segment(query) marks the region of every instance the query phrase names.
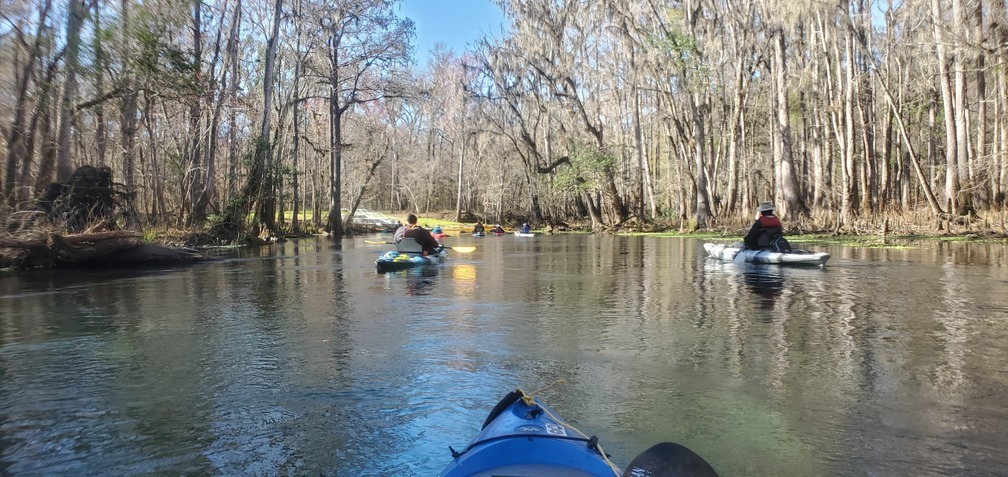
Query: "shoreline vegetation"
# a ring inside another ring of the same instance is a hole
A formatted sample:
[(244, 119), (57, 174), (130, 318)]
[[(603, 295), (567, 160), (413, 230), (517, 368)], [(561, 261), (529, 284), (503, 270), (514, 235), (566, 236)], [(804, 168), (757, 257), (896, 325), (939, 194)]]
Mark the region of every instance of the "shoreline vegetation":
[[(498, 1), (504, 21), (501, 31), (473, 42), (464, 52), (442, 50), (424, 65), (416, 59), (414, 21), (404, 16), (396, 1), (333, 2), (322, 9), (285, 2), (128, 2), (117, 4), (71, 0), (58, 9), (45, 2), (16, 2), (4, 13), (8, 34), (0, 35), (0, 69), (9, 81), (0, 81), (0, 158), (0, 220), (8, 234), (0, 247), (34, 257), (20, 266), (101, 262), (81, 247), (118, 253), (138, 247), (137, 238), (189, 247), (266, 243), (319, 233), (336, 240), (353, 233), (357, 210), (438, 211), (434, 216), (468, 224), (479, 218), (510, 227), (526, 221), (542, 232), (738, 234), (747, 227), (758, 204), (772, 200), (789, 236), (886, 244), (894, 240), (1004, 240), (1008, 190), (1008, 6), (990, 0), (911, 2), (769, 2), (644, 0), (569, 2), (552, 0)], [(0, 266), (16, 266), (19, 262), (0, 251)]]
[[(321, 236), (326, 233), (303, 233), (272, 240), (251, 239), (240, 245), (212, 243), (204, 230), (170, 229), (149, 229), (143, 233), (128, 231), (100, 231), (93, 229), (70, 231), (49, 227), (39, 227), (29, 233), (16, 236), (9, 232), (0, 237), (0, 269), (63, 268), (98, 268), (122, 266), (155, 266), (167, 264), (194, 263), (212, 260), (207, 251), (218, 248), (241, 246), (260, 246), (295, 238)], [(925, 213), (912, 213), (861, 222), (855, 227), (831, 229), (825, 222), (799, 221), (789, 225), (785, 220), (786, 234), (790, 242), (811, 245), (832, 244), (855, 247), (905, 247), (917, 242), (930, 241), (1008, 244), (1008, 214), (997, 213), (972, 217), (968, 221), (953, 222), (936, 220), (930, 225), (923, 224)], [(607, 233), (622, 235), (704, 238), (716, 241), (739, 241), (749, 226), (738, 219), (732, 226), (699, 228), (669, 223), (644, 223), (632, 221), (625, 226), (600, 232), (593, 231), (589, 222), (557, 225), (533, 224), (532, 232), (538, 234), (574, 234)], [(446, 233), (446, 241), (457, 244), (470, 242), (475, 221), (458, 222), (452, 219), (454, 212), (418, 214), (418, 224), (429, 230), (439, 225)], [(348, 227), (347, 236), (373, 234), (374, 230), (358, 230)], [(501, 224), (509, 234), (517, 229), (520, 224)], [(393, 217), (405, 216), (407, 212), (387, 214)], [(483, 221), (489, 227), (495, 223)]]
[[(922, 211), (854, 223), (848, 226), (838, 227), (806, 219), (792, 223), (785, 219), (785, 234), (790, 242), (812, 244), (833, 244), (861, 247), (880, 247), (905, 245), (921, 241), (968, 242), (1008, 244), (1008, 211), (984, 214), (961, 221), (953, 221), (934, 219), (927, 223), (928, 212)], [(751, 224), (751, 219), (737, 218), (735, 224), (722, 227), (692, 228), (687, 224), (630, 222), (624, 227), (615, 228), (601, 232), (623, 235), (706, 238), (714, 240), (740, 240)], [(448, 240), (470, 237), (476, 221), (457, 222), (451, 219), (455, 212), (446, 211), (418, 215), (418, 224), (429, 230), (439, 225), (447, 232)], [(578, 224), (565, 225), (532, 224), (532, 233), (541, 234), (593, 233), (589, 221)], [(511, 224), (500, 224), (509, 234), (517, 229), (522, 221)], [(405, 217), (408, 211), (388, 214), (394, 217)], [(484, 226), (491, 227), (495, 223), (484, 221)]]

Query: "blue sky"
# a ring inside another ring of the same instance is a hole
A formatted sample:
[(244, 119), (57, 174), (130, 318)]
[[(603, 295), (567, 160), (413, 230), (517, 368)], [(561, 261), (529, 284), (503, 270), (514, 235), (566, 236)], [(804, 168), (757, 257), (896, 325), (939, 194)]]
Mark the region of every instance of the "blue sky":
[(460, 54), (484, 34), (499, 36), (503, 15), (493, 0), (402, 0), (400, 15), (413, 19), (416, 29), (416, 37), (415, 41), (417, 62), (422, 68), (426, 65), (430, 52), (438, 42), (443, 43), (450, 49)]

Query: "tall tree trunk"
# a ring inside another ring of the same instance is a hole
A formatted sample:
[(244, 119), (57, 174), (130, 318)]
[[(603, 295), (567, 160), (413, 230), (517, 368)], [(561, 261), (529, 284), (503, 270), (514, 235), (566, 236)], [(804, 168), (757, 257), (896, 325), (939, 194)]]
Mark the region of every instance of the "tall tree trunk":
[[(992, 153), (995, 170), (993, 178), (992, 196), (995, 204), (999, 205), (1003, 208), (1008, 200), (1008, 162), (1008, 121), (1006, 117), (1008, 113), (1008, 72), (1003, 68), (998, 68), (995, 73), (997, 87), (996, 92), (994, 119), (995, 142)], [(1008, 64), (1008, 55), (1003, 48), (999, 48), (997, 54), (998, 64)], [(999, 35), (1004, 35), (1003, 41), (1008, 41), (1008, 25), (1000, 25), (1004, 30), (998, 32)]]
[[(95, 161), (98, 166), (107, 166), (106, 159), (108, 145), (107, 122), (105, 116), (105, 104), (103, 100), (94, 105), (95, 111), (95, 142), (96, 156)], [(107, 58), (104, 52), (102, 35), (94, 35), (92, 41), (95, 59), (95, 66), (92, 70), (95, 77), (96, 97), (104, 97), (106, 93), (105, 88), (105, 72), (107, 68)], [(101, 19), (102, 9), (97, 1), (93, 3), (94, 24), (101, 25)]]
[(774, 159), (780, 165), (780, 192), (784, 202), (783, 213), (795, 217), (803, 216), (808, 214), (808, 210), (800, 193), (794, 167), (793, 156), (792, 135), (790, 125), (786, 88), (786, 72), (784, 34), (782, 29), (778, 29), (774, 38), (775, 98), (775, 124), (777, 132), (776, 136), (778, 140), (777, 151), (779, 155)]
[[(646, 167), (641, 120), (641, 91), (639, 90), (635, 48), (626, 36), (624, 42), (629, 50), (630, 88), (629, 93), (632, 99), (632, 109), (631, 114), (633, 123), (634, 149), (636, 168), (635, 178), (636, 182), (637, 201), (634, 205), (634, 213), (640, 217), (644, 217), (645, 203), (645, 171)], [(652, 217), (654, 214), (654, 208), (652, 199)]]
[(706, 134), (704, 126), (704, 119), (708, 105), (700, 103), (699, 93), (693, 92), (690, 97), (690, 101), (692, 121), (692, 140), (696, 179), (695, 183), (696, 191), (696, 198), (694, 216), (698, 227), (706, 227), (709, 220), (713, 215), (711, 210), (707, 169), (707, 159), (705, 150)]
[[(971, 170), (967, 136), (966, 75), (965, 54), (962, 37), (969, 34), (964, 21), (965, 14), (963, 9), (962, 0), (952, 0), (953, 29), (959, 33), (955, 38), (953, 44), (954, 112), (956, 144), (957, 175), (961, 185), (965, 179), (967, 188), (971, 189), (975, 186), (974, 179), (969, 172)], [(952, 212), (960, 213), (958, 198)]]
[(467, 143), (467, 134), (462, 130), (461, 139), (461, 145), (458, 160), (458, 171), (456, 197), (456, 208), (455, 221), (457, 222), (461, 221), (463, 190), (464, 168)]
[(330, 76), (329, 117), (329, 187), (330, 201), (327, 219), (326, 228), (332, 238), (337, 240), (343, 237), (344, 227), (341, 214), (342, 153), (342, 132), (341, 121), (344, 108), (340, 105), (339, 76), (340, 54), (340, 44), (339, 33), (335, 33), (330, 40), (331, 68)]
[(270, 165), (272, 150), (270, 138), (273, 95), (273, 86), (278, 36), (283, 0), (276, 0), (273, 12), (273, 22), (271, 34), (267, 41), (263, 78), (263, 105), (259, 129), (252, 154), (252, 162), (247, 179), (240, 192), (237, 200), (231, 200), (225, 211), (225, 219), (216, 233), (235, 240), (243, 230), (249, 213), (255, 209), (256, 234), (260, 234), (263, 226), (274, 237), (278, 235), (272, 205), (276, 202), (267, 202), (274, 191), (269, 175), (273, 169)]
[[(875, 94), (870, 79), (870, 72), (873, 67), (871, 59), (858, 48), (855, 52), (853, 60), (857, 66), (858, 75), (857, 80), (858, 96), (857, 107), (861, 126), (860, 135), (862, 147), (861, 155), (863, 160), (859, 178), (860, 186), (860, 205), (862, 210), (869, 214), (875, 211), (878, 191), (877, 176), (876, 131), (877, 126), (874, 105)], [(850, 18), (859, 45), (864, 45), (863, 49), (869, 52), (873, 52), (873, 36), (869, 14), (869, 9), (866, 5), (867, 0), (857, 0), (859, 14), (857, 18)]]
[(843, 116), (844, 126), (842, 147), (843, 161), (842, 167), (843, 175), (843, 182), (841, 208), (842, 215), (846, 218), (853, 217), (856, 207), (856, 189), (857, 191), (854, 133), (854, 103), (855, 99), (854, 84), (855, 80), (853, 59), (854, 53), (854, 42), (853, 33), (848, 26), (848, 32), (844, 39), (846, 61), (842, 62), (844, 66), (843, 87), (844, 94), (843, 107)]
[(931, 11), (938, 67), (938, 75), (935, 79), (941, 92), (946, 142), (945, 147), (946, 165), (945, 198), (950, 206), (950, 212), (956, 209), (959, 186), (959, 173), (957, 145), (955, 105), (948, 69), (948, 56), (946, 51), (944, 29), (944, 20), (940, 6), (940, 0), (931, 0)]
[[(303, 105), (300, 99), (301, 94), (301, 79), (303, 75), (305, 61), (304, 57), (299, 56), (295, 64), (293, 87), (294, 94), (296, 98), (292, 105), (292, 149), (291, 153), (292, 159), (292, 204), (291, 231), (296, 234), (300, 234), (301, 230), (300, 218), (301, 214), (301, 194), (299, 181), (301, 166), (301, 125), (303, 114)], [(293, 7), (295, 11), (294, 15), (298, 22), (303, 22), (301, 1), (295, 1)], [(296, 38), (297, 52), (302, 50), (302, 31), (299, 27)]]
[(256, 221), (260, 227), (264, 227), (274, 237), (279, 235), (275, 221), (276, 199), (275, 193), (277, 184), (276, 169), (273, 163), (273, 146), (269, 139), (272, 128), (271, 120), (273, 105), (274, 84), (280, 24), (282, 17), (283, 0), (276, 0), (274, 5), (272, 30), (267, 42), (263, 80), (263, 107), (260, 133), (260, 142), (265, 144), (258, 151), (263, 155), (257, 159), (262, 168), (259, 172), (262, 174), (257, 198)]
[[(47, 22), (48, 14), (51, 8), (51, 2), (45, 1), (39, 14), (39, 22), (31, 46), (20, 70), (14, 72), (16, 88), (16, 98), (14, 102), (13, 116), (9, 130), (5, 133), (6, 149), (6, 154), (2, 191), (4, 200), (8, 206), (14, 207), (19, 194), (16, 190), (17, 184), (28, 185), (19, 180), (18, 170), (21, 165), (26, 164), (21, 169), (21, 178), (25, 177), (29, 173), (27, 165), (30, 159), (28, 151), (29, 147), (26, 143), (30, 134), (28, 123), (28, 113), (31, 108), (31, 96), (28, 91), (41, 54), (43, 37), (42, 32)], [(42, 107), (36, 110), (42, 112)]]
[[(896, 192), (902, 162), (901, 155), (894, 146), (893, 116), (895, 111), (883, 102), (877, 101), (883, 120), (883, 139), (881, 147), (880, 210), (884, 212), (888, 210), (890, 205), (898, 200)], [(893, 0), (887, 0), (885, 14), (885, 41), (883, 55), (886, 61), (881, 72), (885, 75), (876, 80), (890, 84), (896, 81), (899, 85), (899, 65), (894, 65), (894, 23)]]
[(79, 67), (80, 34), (86, 10), (82, 0), (69, 0), (69, 11), (67, 27), (66, 67), (65, 84), (61, 104), (59, 132), (59, 148), (56, 160), (56, 181), (61, 182), (68, 180), (73, 172), (73, 165), (71, 154), (73, 125), (76, 119), (75, 104), (77, 97), (77, 75)]
[(739, 158), (740, 134), (742, 126), (742, 114), (744, 106), (744, 89), (746, 85), (744, 69), (744, 62), (741, 55), (735, 59), (735, 66), (733, 88), (733, 96), (729, 121), (727, 158), (728, 164), (728, 181), (726, 193), (726, 203), (724, 212), (738, 211), (739, 203)]
[[(129, 190), (136, 190), (137, 185), (135, 177), (136, 163), (135, 139), (137, 134), (138, 124), (138, 111), (137, 98), (139, 91), (139, 82), (136, 75), (131, 69), (126, 69), (123, 83), (124, 89), (119, 101), (120, 130), (121, 164), (123, 175), (123, 182)], [(133, 51), (131, 46), (133, 41), (130, 37), (132, 22), (130, 14), (133, 0), (121, 0), (120, 5), (121, 26), (120, 36), (125, 53), (128, 59), (132, 59)]]
[(231, 79), (229, 87), (228, 102), (229, 106), (228, 121), (228, 149), (225, 198), (229, 201), (235, 192), (237, 186), (238, 148), (238, 126), (237, 122), (238, 112), (237, 104), (240, 81), (240, 66), (241, 58), (238, 43), (238, 39), (242, 17), (242, 0), (237, 0), (232, 14), (231, 30), (229, 34), (228, 53), (231, 71)]
[(202, 212), (198, 208), (198, 204), (202, 204), (202, 196), (205, 186), (205, 171), (202, 166), (203, 148), (203, 136), (202, 109), (203, 105), (202, 80), (203, 45), (202, 36), (202, 1), (198, 0), (193, 3), (192, 31), (193, 55), (192, 61), (193, 73), (192, 81), (200, 92), (193, 95), (190, 106), (188, 139), (190, 143), (187, 153), (184, 177), (186, 199), (183, 203), (183, 210), (188, 212), (185, 218), (186, 224), (191, 227), (203, 223), (206, 218), (205, 203)]
[[(987, 95), (986, 77), (988, 73), (986, 66), (985, 38), (983, 20), (983, 0), (978, 0), (973, 13), (974, 31), (974, 37), (981, 44), (976, 50), (976, 88), (977, 114), (976, 123), (977, 127), (975, 153), (976, 162), (980, 164), (986, 163), (988, 159), (987, 150), (987, 137), (988, 123), (987, 104), (988, 100)], [(983, 184), (974, 184), (978, 190), (983, 190)], [(986, 199), (983, 207), (990, 207), (990, 202)], [(991, 177), (997, 177), (993, 173)]]
[(880, 83), (884, 91), (887, 102), (889, 106), (893, 110), (899, 129), (901, 135), (911, 160), (921, 188), (927, 200), (929, 206), (935, 215), (943, 213), (941, 207), (931, 189), (930, 184), (920, 164), (920, 162), (914, 150), (913, 145), (906, 126), (897, 108), (895, 100), (884, 83)]
[(822, 208), (827, 206), (826, 197), (828, 196), (826, 167), (824, 163), (825, 150), (827, 141), (824, 138), (823, 114), (818, 103), (812, 109), (811, 141), (812, 155), (813, 181), (813, 193), (812, 195), (813, 207)]

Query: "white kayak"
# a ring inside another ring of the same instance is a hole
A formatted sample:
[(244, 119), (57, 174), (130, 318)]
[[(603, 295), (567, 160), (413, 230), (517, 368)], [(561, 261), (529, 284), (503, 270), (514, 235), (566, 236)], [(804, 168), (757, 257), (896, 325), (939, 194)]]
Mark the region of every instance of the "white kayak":
[(528, 233), (524, 233), (519, 231), (515, 231), (514, 234), (517, 237), (525, 237), (527, 238), (536, 236), (534, 235), (536, 234), (530, 232)]
[(768, 250), (754, 250), (744, 249), (734, 244), (727, 244), (705, 243), (704, 248), (709, 256), (725, 261), (736, 261), (737, 254), (742, 253), (744, 257), (744, 262), (753, 263), (791, 265), (805, 265), (824, 266), (830, 257), (829, 253), (823, 252), (813, 252), (804, 250), (794, 249), (790, 252), (779, 252)]

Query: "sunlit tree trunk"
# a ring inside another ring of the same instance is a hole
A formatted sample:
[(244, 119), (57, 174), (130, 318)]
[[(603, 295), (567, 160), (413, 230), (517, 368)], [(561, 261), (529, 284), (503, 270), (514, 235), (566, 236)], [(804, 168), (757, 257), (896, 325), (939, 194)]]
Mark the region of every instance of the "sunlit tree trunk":
[(953, 42), (954, 114), (954, 122), (956, 142), (956, 156), (957, 178), (960, 183), (956, 188), (956, 194), (955, 205), (950, 212), (960, 213), (959, 187), (965, 179), (969, 189), (975, 185), (971, 172), (971, 159), (969, 155), (967, 132), (966, 64), (963, 38), (970, 33), (964, 22), (965, 13), (963, 9), (962, 0), (952, 0), (953, 30), (958, 33)]
[(464, 168), (467, 144), (467, 136), (463, 133), (461, 138), (457, 139), (462, 142), (459, 148), (458, 163), (458, 173), (457, 177), (455, 221), (457, 222), (461, 221), (463, 205)]
[(856, 207), (856, 199), (855, 195), (857, 190), (854, 133), (854, 106), (855, 96), (854, 92), (855, 70), (853, 62), (854, 46), (853, 32), (848, 30), (844, 40), (846, 61), (843, 62), (844, 74), (842, 84), (842, 89), (844, 93), (843, 106), (842, 163), (842, 189), (841, 214), (846, 218), (852, 217)]
[(779, 156), (775, 158), (780, 166), (780, 191), (784, 204), (783, 213), (792, 216), (798, 216), (807, 215), (808, 211), (799, 190), (794, 168), (792, 137), (787, 100), (786, 81), (785, 45), (783, 31), (778, 29), (773, 39), (775, 78), (775, 124), (778, 142), (777, 149)]
[(953, 95), (947, 63), (948, 59), (944, 29), (944, 19), (940, 5), (941, 0), (931, 0), (931, 11), (938, 67), (938, 74), (935, 80), (941, 93), (942, 103), (942, 109), (944, 114), (946, 171), (945, 182), (945, 200), (950, 204), (951, 212), (956, 209), (959, 181), (958, 149), (957, 142), (955, 109), (956, 105)]

